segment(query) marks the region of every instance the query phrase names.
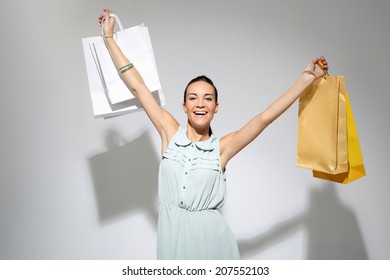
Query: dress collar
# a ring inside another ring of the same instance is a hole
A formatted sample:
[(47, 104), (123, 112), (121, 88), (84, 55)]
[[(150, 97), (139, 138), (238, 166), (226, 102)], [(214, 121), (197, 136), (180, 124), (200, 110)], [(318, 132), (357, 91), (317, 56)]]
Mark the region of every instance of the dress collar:
[(211, 151), (215, 149), (215, 146), (217, 138), (212, 134), (209, 139), (205, 140), (206, 141), (193, 142), (188, 139), (186, 135), (187, 129), (188, 128), (184, 127), (180, 126), (174, 141), (178, 146), (182, 146), (184, 147), (189, 145), (193, 143), (201, 150), (207, 151)]

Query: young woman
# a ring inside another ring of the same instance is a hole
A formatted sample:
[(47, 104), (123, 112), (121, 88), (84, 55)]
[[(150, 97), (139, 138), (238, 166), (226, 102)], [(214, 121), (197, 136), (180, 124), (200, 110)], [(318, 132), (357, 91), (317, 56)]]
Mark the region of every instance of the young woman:
[(160, 207), (158, 225), (158, 246), (157, 255), (158, 259), (239, 259), (239, 251), (233, 234), (218, 210), (225, 203), (226, 185), (224, 171), (229, 160), (251, 142), (271, 123), (292, 105), (299, 97), (306, 87), (310, 85), (315, 79), (324, 75), (328, 68), (326, 59), (322, 57), (310, 61), (304, 71), (290, 89), (276, 100), (263, 112), (257, 115), (239, 130), (220, 138), (213, 135), (210, 125), (214, 115), (218, 109), (218, 92), (212, 81), (204, 76), (200, 76), (190, 81), (184, 92), (183, 109), (189, 119), (185, 125), (180, 126), (174, 117), (160, 106), (146, 86), (138, 71), (120, 49), (113, 38), (115, 19), (110, 16), (110, 10), (106, 9), (99, 17), (99, 22), (103, 27), (105, 44), (112, 58), (113, 62), (120, 73), (124, 83), (139, 101), (161, 137), (161, 150), (163, 158), (160, 165), (159, 178), (159, 193)]

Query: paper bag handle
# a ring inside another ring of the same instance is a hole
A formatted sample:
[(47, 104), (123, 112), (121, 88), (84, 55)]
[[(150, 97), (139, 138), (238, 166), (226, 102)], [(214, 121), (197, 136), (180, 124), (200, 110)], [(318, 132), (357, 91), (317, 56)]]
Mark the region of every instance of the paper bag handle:
[(321, 60), (317, 62), (317, 63), (321, 69), (325, 72), (323, 76), (322, 77), (326, 79), (326, 76), (330, 76), (329, 75), (328, 71), (325, 71), (322, 63)]
[[(116, 14), (112, 14), (112, 13), (108, 16), (113, 17), (114, 17), (117, 23), (120, 30), (122, 31), (124, 29), (122, 24), (119, 18)], [(102, 23), (102, 35), (104, 35), (104, 26)]]

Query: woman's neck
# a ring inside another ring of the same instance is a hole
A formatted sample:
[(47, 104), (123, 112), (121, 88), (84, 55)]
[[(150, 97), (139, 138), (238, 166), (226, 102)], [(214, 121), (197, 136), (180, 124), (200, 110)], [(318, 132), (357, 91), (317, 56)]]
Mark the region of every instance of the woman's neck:
[(187, 124), (187, 131), (186, 135), (189, 140), (193, 142), (199, 142), (208, 140), (210, 138), (209, 131), (209, 127), (202, 129), (197, 129), (193, 127), (189, 124)]

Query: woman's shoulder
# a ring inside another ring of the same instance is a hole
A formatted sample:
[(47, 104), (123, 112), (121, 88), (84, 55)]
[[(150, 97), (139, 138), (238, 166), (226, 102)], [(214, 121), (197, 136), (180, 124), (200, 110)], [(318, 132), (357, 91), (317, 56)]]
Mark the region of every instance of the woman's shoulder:
[(180, 124), (176, 122), (168, 126), (167, 127), (162, 133), (164, 133), (161, 135), (162, 145), (162, 154), (164, 154), (169, 145), (172, 141), (174, 137), (178, 134), (181, 128)]

